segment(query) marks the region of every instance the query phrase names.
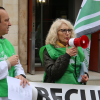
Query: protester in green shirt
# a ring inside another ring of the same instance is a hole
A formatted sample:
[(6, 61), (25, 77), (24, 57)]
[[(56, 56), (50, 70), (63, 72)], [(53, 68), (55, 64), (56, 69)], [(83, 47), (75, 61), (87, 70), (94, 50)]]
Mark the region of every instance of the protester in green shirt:
[[(83, 52), (81, 47), (69, 47), (67, 43), (68, 39), (76, 37), (75, 36), (74, 28), (73, 26), (68, 20), (62, 19), (56, 19), (51, 26), (51, 27), (46, 38), (45, 44), (47, 44), (41, 48), (39, 53), (43, 66), (45, 69), (44, 77), (43, 81), (49, 83), (53, 83), (70, 84), (82, 84), (87, 82), (88, 80), (88, 73), (85, 72), (84, 75), (81, 75), (82, 79), (81, 78), (81, 82), (78, 82), (78, 78), (80, 74), (81, 66), (82, 63), (85, 57), (84, 53)], [(75, 61), (75, 56), (76, 58), (76, 64)], [(77, 58), (76, 56), (77, 54)]]
[(5, 38), (3, 38), (3, 35), (8, 34), (9, 28), (10, 25), (11, 27), (11, 24), (9, 20), (9, 17), (6, 11), (3, 7), (0, 7), (0, 100), (9, 100), (8, 97), (8, 89), (7, 80), (7, 76), (15, 77), (16, 78), (21, 80), (21, 81), (20, 85), (24, 84), (23, 85), (24, 88), (27, 83), (29, 86), (29, 83), (26, 78), (24, 71), (21, 64), (20, 65), (19, 56), (17, 55), (15, 55), (15, 51), (14, 48), (10, 42)]

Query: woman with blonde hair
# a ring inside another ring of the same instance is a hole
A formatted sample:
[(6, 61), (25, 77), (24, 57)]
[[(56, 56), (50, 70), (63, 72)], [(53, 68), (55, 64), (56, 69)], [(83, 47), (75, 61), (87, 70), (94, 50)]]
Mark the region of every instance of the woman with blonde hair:
[[(43, 82), (52, 83), (70, 84), (82, 84), (87, 82), (88, 80), (88, 73), (85, 73), (85, 74), (80, 77), (82, 77), (81, 82), (78, 82), (78, 78), (80, 73), (81, 65), (81, 61), (82, 63), (85, 57), (81, 47), (72, 47), (68, 46), (67, 41), (71, 38), (75, 38), (75, 34), (73, 25), (70, 22), (70, 21), (63, 19), (56, 19), (51, 26), (46, 39), (45, 43), (46, 45), (42, 47), (41, 48), (39, 53), (44, 69), (45, 67), (44, 79), (43, 77)], [(77, 55), (76, 62), (75, 64), (75, 55)]]

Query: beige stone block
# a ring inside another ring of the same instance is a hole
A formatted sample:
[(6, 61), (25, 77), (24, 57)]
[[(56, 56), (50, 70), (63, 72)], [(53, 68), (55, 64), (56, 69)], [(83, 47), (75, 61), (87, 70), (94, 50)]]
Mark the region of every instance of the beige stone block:
[(19, 31), (20, 29), (20, 37), (23, 41), (25, 39), (26, 42), (27, 36), (27, 26), (25, 25), (21, 25)]
[(20, 47), (19, 51), (20, 59), (21, 63), (25, 65), (26, 63), (27, 65), (27, 48), (24, 47), (26, 46), (21, 43), (22, 45)]
[(18, 25), (18, 5), (16, 4), (11, 5), (13, 4), (5, 4), (5, 8), (9, 16), (11, 24), (14, 25)]
[(18, 46), (18, 34), (9, 34), (11, 33), (4, 35), (4, 37), (10, 41), (13, 46)]
[(9, 27), (9, 33), (7, 34), (11, 33), (9, 34), (18, 34), (18, 25), (13, 25)]
[(14, 46), (15, 51), (15, 55), (18, 55), (18, 46)]
[(24, 31), (21, 33), (20, 34), (19, 47), (19, 54), (21, 58), (20, 57), (22, 64), (27, 64), (27, 36), (26, 36)]
[(22, 11), (21, 12), (20, 16), (21, 24), (22, 26), (27, 25), (27, 20), (26, 22), (27, 16), (26, 12)]
[(24, 0), (24, 3), (23, 0), (20, 0), (19, 3), (20, 3), (19, 10), (19, 18), (20, 22), (19, 20), (20, 25), (24, 25), (22, 26), (27, 25), (27, 9), (28, 11), (27, 4), (27, 0)]
[(0, 0), (0, 6), (3, 6), (3, 0)]
[(4, 0), (2, 1), (6, 4), (18, 4), (18, 0)]

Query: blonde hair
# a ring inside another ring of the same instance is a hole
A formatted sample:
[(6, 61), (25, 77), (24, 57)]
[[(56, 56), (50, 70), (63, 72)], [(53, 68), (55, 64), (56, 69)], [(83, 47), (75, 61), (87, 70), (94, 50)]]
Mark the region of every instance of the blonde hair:
[(70, 29), (72, 29), (71, 39), (72, 38), (76, 37), (75, 36), (74, 28), (70, 21), (63, 19), (56, 19), (51, 26), (46, 38), (45, 42), (46, 46), (47, 44), (51, 44), (55, 46), (55, 48), (57, 44), (56, 43), (56, 42), (58, 39), (57, 33), (60, 26), (64, 23), (68, 25)]

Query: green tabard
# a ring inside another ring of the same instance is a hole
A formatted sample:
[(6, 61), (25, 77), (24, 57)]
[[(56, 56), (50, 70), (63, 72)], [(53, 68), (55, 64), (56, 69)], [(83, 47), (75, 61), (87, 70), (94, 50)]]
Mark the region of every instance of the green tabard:
[[(8, 40), (4, 38), (5, 39), (0, 39), (0, 62), (6, 60), (13, 55), (15, 55), (15, 51), (13, 46), (12, 45)], [(8, 89), (7, 78), (0, 80), (0, 97), (8, 97)], [(9, 76), (14, 77), (14, 67), (10, 67), (12, 68), (9, 70)]]
[[(55, 81), (55, 83), (68, 84), (83, 84), (77, 81), (77, 80), (79, 76), (81, 67), (81, 61), (82, 63), (85, 57), (84, 53), (83, 52), (81, 47), (78, 47), (78, 51), (76, 59), (76, 72), (77, 76), (76, 78), (75, 71), (75, 56), (71, 57), (70, 60), (68, 68), (66, 68), (66, 72), (64, 74), (60, 79)], [(51, 58), (55, 60), (60, 56), (65, 54), (66, 52), (66, 47), (62, 48), (56, 48), (53, 46), (49, 44), (47, 45), (46, 45), (42, 47), (41, 48), (39, 53), (40, 57), (40, 58), (43, 64), (43, 52), (45, 48), (46, 48)], [(46, 73), (44, 73), (44, 79), (45, 77)], [(69, 48), (71, 48), (70, 46)]]

